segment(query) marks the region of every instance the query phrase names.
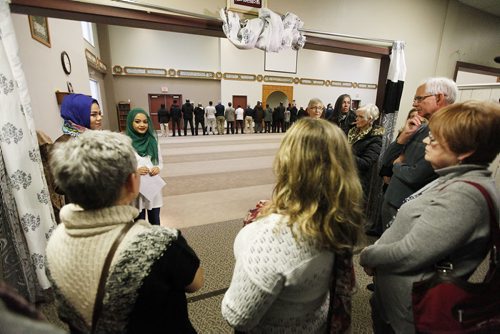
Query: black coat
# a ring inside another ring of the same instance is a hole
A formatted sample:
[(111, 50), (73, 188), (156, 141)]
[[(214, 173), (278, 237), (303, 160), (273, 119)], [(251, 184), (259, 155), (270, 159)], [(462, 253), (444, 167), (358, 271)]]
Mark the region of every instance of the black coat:
[(182, 119), (182, 115), (181, 110), (178, 105), (173, 105), (171, 106), (170, 115), (172, 120), (178, 120)]
[(194, 109), (192, 104), (187, 102), (182, 105), (182, 109), (181, 109), (183, 116), (183, 118), (187, 120), (188, 119), (192, 119), (193, 117), (193, 109)]
[(277, 116), (277, 120), (279, 121), (283, 121), (284, 119), (285, 107), (281, 105), (276, 108)]
[(224, 117), (225, 107), (225, 106), (221, 104), (217, 104), (215, 107), (216, 111), (215, 115), (216, 117), (220, 116)]
[(349, 110), (346, 116), (344, 118), (344, 114), (340, 111), (334, 110), (332, 115), (330, 119), (329, 120), (338, 125), (344, 132), (347, 135), (350, 129), (356, 126), (353, 124), (356, 120), (356, 116), (354, 112), (355, 111)]
[(159, 123), (169, 123), (170, 119), (170, 115), (166, 109), (164, 108), (160, 108), (157, 113), (158, 115), (158, 119)]
[(196, 120), (203, 121), (204, 119), (205, 112), (203, 108), (201, 107), (197, 107), (194, 109), (195, 119)]
[(298, 110), (296, 106), (292, 106), (290, 109), (290, 120), (292, 123), (296, 121), (298, 116)]
[(358, 172), (365, 197), (368, 195), (373, 168), (376, 168), (378, 159), (380, 155), (382, 144), (382, 137), (384, 133), (384, 128), (374, 126), (371, 131), (362, 138), (352, 144), (352, 149), (354, 154)]

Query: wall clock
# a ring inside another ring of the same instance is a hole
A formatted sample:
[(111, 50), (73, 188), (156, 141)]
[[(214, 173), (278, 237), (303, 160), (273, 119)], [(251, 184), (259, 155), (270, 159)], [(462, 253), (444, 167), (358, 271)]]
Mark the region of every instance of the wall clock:
[(71, 62), (69, 56), (66, 51), (63, 51), (61, 54), (61, 61), (64, 72), (69, 75), (71, 72)]

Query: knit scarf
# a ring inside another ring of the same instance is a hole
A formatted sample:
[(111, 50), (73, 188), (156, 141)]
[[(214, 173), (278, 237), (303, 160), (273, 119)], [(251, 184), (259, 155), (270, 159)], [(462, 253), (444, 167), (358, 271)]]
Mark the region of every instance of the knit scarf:
[[(153, 164), (156, 165), (158, 164), (158, 143), (156, 133), (153, 128), (153, 124), (151, 119), (147, 113), (142, 109), (138, 108), (134, 108), (128, 113), (127, 118), (127, 124), (126, 133), (132, 140), (132, 144), (134, 148), (139, 155), (143, 157), (150, 156)], [(143, 114), (147, 117), (148, 125), (148, 131), (144, 134), (140, 134), (135, 131), (133, 127), (133, 123), (136, 116), (139, 113)]]
[(70, 120), (65, 120), (62, 127), (62, 132), (73, 137), (77, 137), (85, 131), (87, 130), (87, 128), (83, 126), (79, 125), (75, 123)]

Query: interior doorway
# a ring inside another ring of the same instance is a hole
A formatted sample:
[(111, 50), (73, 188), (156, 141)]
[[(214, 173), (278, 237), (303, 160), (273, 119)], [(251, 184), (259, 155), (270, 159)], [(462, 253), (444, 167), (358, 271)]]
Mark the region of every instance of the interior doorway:
[(237, 95), (233, 95), (232, 98), (232, 102), (233, 106), (235, 109), (239, 106), (241, 106), (244, 110), (247, 106), (247, 96)]
[[(167, 110), (170, 111), (171, 106), (174, 100), (177, 100), (177, 105), (180, 107), (182, 104), (182, 95), (178, 94), (148, 94), (149, 106), (149, 114), (152, 120), (153, 124), (155, 130), (160, 130), (160, 126), (158, 120), (157, 111), (161, 108), (161, 104), (165, 104)], [(169, 122), (169, 129), (171, 128)]]

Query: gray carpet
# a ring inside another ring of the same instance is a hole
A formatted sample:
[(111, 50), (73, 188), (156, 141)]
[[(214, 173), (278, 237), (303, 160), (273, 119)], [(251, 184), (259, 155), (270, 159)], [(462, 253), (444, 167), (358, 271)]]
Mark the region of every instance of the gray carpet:
[[(234, 238), (242, 227), (242, 219), (188, 228), (181, 231), (202, 261), (202, 265), (206, 271), (206, 279), (204, 288), (194, 294), (188, 296), (190, 318), (196, 329), (201, 333), (232, 333), (232, 329), (225, 323), (220, 313), (220, 306), (223, 294), (229, 285), (234, 265), (233, 247)], [(371, 326), (370, 309), (368, 300), (371, 294), (365, 287), (372, 280), (365, 275), (358, 263), (358, 257), (355, 256), (355, 269), (357, 281), (357, 286), (353, 298), (353, 317), (352, 321), (353, 333), (371, 333)]]

